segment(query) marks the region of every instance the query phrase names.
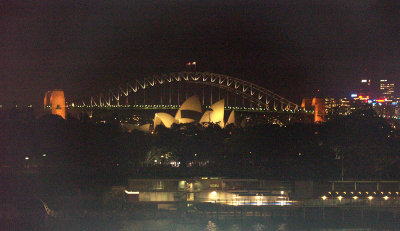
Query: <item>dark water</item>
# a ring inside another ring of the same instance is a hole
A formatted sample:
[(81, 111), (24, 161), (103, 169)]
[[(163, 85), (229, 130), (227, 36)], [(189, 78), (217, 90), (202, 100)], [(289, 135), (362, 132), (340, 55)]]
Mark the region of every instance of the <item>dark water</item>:
[(51, 218), (16, 220), (1, 223), (1, 230), (18, 230), (69, 231), (81, 230), (86, 231), (278, 231), (301, 230), (313, 230), (324, 231), (333, 230), (337, 231), (376, 230), (400, 230), (400, 226), (394, 224), (374, 223), (367, 223), (362, 225), (350, 224), (346, 224), (332, 220), (323, 222), (314, 222), (310, 223), (302, 221), (279, 219), (274, 220), (262, 218), (244, 218), (240, 219), (234, 218), (221, 218), (217, 219), (213, 218), (198, 218), (194, 217), (186, 218), (164, 218), (154, 219), (148, 218), (144, 219), (130, 218), (114, 216), (106, 217), (99, 217), (60, 219)]

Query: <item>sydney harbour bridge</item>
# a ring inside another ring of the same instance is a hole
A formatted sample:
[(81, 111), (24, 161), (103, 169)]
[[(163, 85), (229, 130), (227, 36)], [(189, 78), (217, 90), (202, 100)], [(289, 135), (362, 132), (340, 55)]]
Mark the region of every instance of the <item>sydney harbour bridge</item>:
[(224, 75), (205, 72), (178, 72), (166, 74), (155, 75), (139, 80), (134, 80), (124, 85), (121, 85), (98, 94), (81, 98), (67, 99), (67, 108), (81, 108), (94, 109), (107, 108), (111, 109), (126, 108), (148, 109), (167, 108), (173, 109), (177, 107), (187, 98), (195, 94), (199, 96), (204, 106), (210, 105), (223, 98), (225, 99), (225, 108), (230, 109), (256, 111), (279, 112), (288, 112), (295, 113), (301, 111), (300, 106), (269, 90), (260, 86), (244, 80)]
[[(190, 97), (196, 95), (203, 106), (203, 111), (210, 110), (211, 105), (223, 99), (224, 109), (244, 113), (261, 113), (265, 115), (274, 116), (273, 120), (286, 121), (291, 121), (291, 119), (296, 117), (302, 121), (311, 115), (312, 111), (306, 111), (295, 103), (265, 88), (253, 83), (237, 78), (225, 75), (206, 72), (176, 72), (174, 73), (155, 75), (140, 79), (135, 79), (127, 83), (96, 94), (78, 98), (68, 97), (68, 95), (64, 106), (54, 104), (50, 106), (46, 104), (52, 97), (46, 93), (45, 102), (45, 107), (52, 108), (52, 113), (58, 114), (65, 118), (65, 109), (72, 114), (78, 114), (87, 113), (91, 119), (93, 115), (100, 115), (104, 118), (108, 115), (115, 117), (128, 117), (125, 115), (132, 115), (132, 111), (146, 115), (148, 122), (154, 115), (153, 111), (158, 112), (173, 110), (178, 110), (182, 103)], [(61, 94), (64, 102), (64, 93), (59, 90), (54, 90), (52, 95)], [(60, 113), (54, 112), (63, 108), (66, 108)]]

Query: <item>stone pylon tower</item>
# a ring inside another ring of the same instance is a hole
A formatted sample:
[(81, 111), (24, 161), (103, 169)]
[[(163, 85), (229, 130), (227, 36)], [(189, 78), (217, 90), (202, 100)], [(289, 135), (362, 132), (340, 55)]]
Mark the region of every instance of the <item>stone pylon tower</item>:
[(56, 89), (58, 90), (47, 91), (44, 98), (44, 109), (51, 108), (51, 112), (52, 114), (61, 116), (64, 120), (66, 117), (66, 111), (65, 100), (64, 91), (62, 90)]

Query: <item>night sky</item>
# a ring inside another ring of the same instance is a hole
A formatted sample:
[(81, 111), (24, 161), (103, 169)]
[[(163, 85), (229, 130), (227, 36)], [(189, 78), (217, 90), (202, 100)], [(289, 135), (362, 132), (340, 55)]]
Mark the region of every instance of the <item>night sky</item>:
[(379, 0), (307, 1), (284, 0), (224, 1), (187, 0), (183, 1), (149, 0), (138, 1), (118, 0), (50, 1), (2, 0), (0, 6), (0, 104), (7, 105), (12, 103), (41, 105), (46, 90), (60, 88), (65, 90), (68, 98), (97, 92), (130, 80), (156, 73), (165, 73), (185, 70), (185, 62), (197, 61), (199, 71), (207, 71), (230, 75), (254, 82), (298, 103), (302, 97), (312, 95), (317, 88), (326, 96), (348, 96), (349, 92), (361, 78), (381, 79), (386, 78), (400, 82), (400, 1)]

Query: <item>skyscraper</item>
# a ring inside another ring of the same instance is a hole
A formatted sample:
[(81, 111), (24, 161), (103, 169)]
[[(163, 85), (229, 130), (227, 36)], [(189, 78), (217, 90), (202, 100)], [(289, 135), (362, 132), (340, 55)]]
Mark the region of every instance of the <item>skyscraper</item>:
[(370, 99), (372, 95), (372, 91), (371, 80), (369, 79), (362, 79), (361, 82), (358, 93), (358, 96), (363, 96), (363, 98), (367, 98), (368, 95)]
[(391, 82), (386, 79), (381, 79), (379, 83), (380, 83), (379, 87), (380, 97), (385, 98), (386, 98), (390, 99), (394, 97), (395, 85), (395, 84)]

